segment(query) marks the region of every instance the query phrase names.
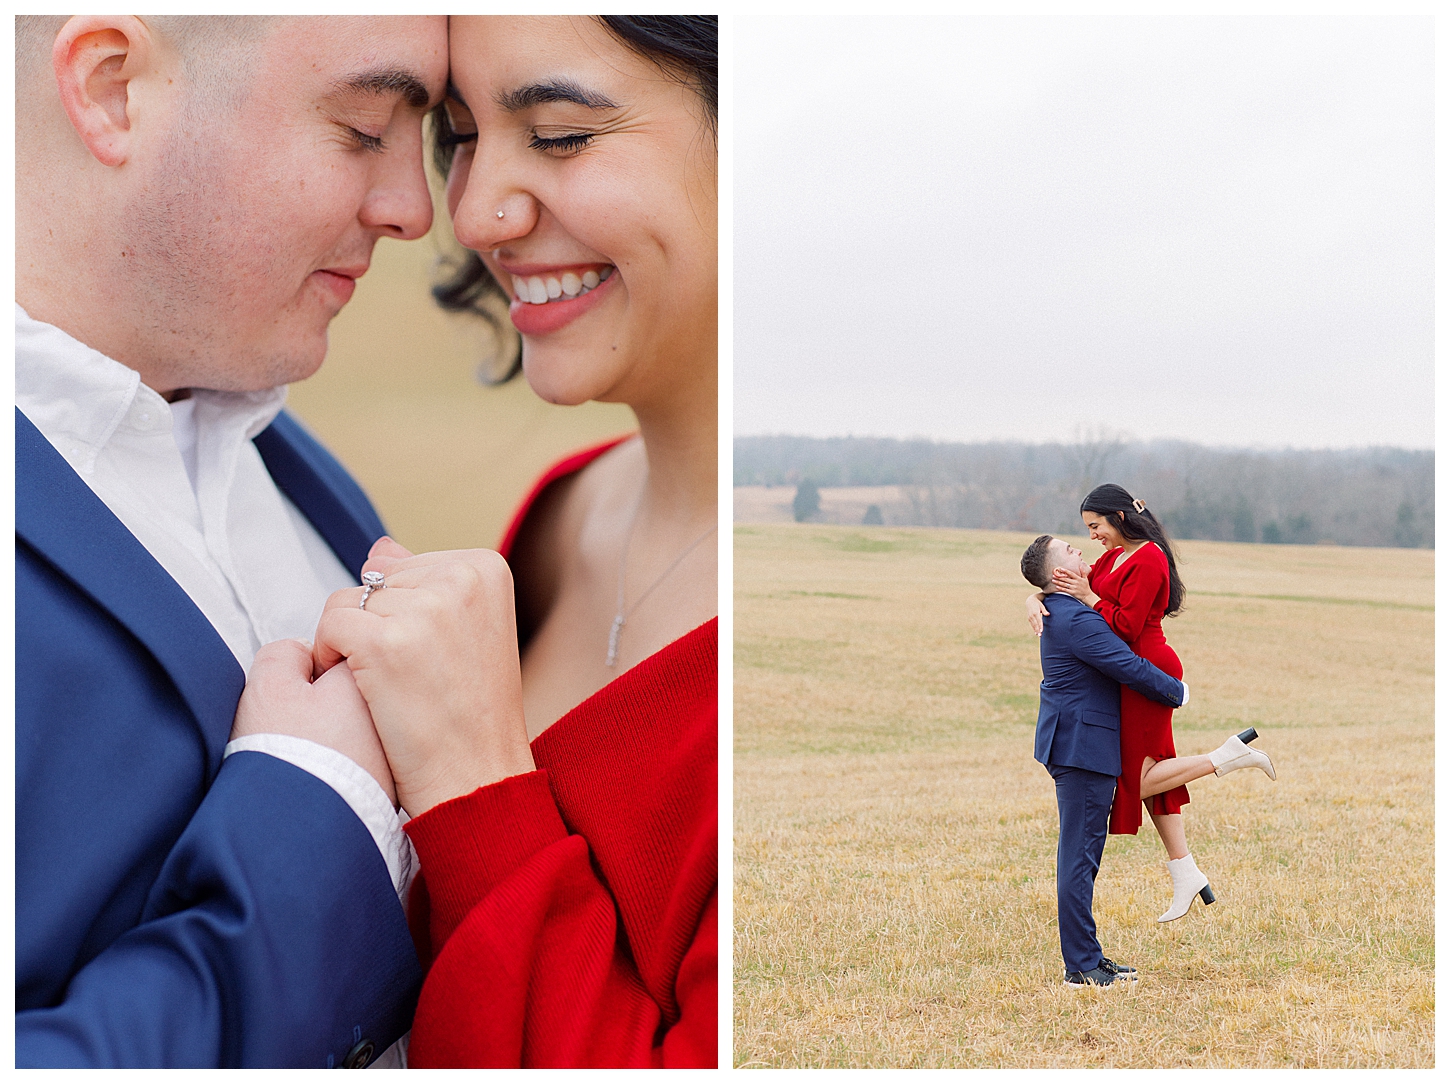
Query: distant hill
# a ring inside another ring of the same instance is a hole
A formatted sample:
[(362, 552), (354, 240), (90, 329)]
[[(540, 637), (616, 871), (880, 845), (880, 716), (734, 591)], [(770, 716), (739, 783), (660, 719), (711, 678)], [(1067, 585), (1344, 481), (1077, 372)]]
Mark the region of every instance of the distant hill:
[(1385, 448), (1335, 451), (1265, 451), (1222, 449), (1175, 441), (1133, 442), (1109, 439), (1043, 444), (1004, 442), (969, 444), (878, 438), (816, 438), (768, 436), (734, 439), (734, 485), (844, 487), (895, 486), (896, 499), (878, 507), (887, 524), (1082, 533), (1077, 511), (1081, 498), (1097, 483), (1116, 482), (1144, 500), (1176, 537), (1238, 541), (1413, 547), (1434, 546), (1434, 451)]

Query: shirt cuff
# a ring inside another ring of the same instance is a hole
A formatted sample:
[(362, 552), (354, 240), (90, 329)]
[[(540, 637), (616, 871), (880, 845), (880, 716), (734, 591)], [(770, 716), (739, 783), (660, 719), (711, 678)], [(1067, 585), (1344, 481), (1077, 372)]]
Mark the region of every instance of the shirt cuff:
[(1189, 701), (1189, 689), (1187, 683), (1179, 679), (1183, 689), (1183, 694), (1180, 707), (1187, 705)]
[(394, 809), (380, 785), (366, 770), (340, 752), (309, 740), (289, 735), (261, 733), (248, 735), (231, 741), (225, 746), (223, 758), (240, 751), (255, 751), (276, 757), (308, 772), (332, 788), (348, 805), (368, 829), (384, 860), (395, 889), (404, 905), (417, 867), (415, 852), (401, 825), (408, 819), (406, 813)]

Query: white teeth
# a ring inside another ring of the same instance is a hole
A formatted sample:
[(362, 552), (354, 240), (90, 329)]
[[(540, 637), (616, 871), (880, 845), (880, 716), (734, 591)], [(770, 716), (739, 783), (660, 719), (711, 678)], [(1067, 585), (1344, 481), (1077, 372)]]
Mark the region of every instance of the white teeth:
[(609, 278), (614, 269), (611, 265), (599, 270), (591, 269), (580, 275), (570, 270), (559, 277), (531, 276), (526, 279), (516, 275), (511, 277), (515, 296), (520, 301), (531, 304), (545, 304), (554, 300), (574, 298), (590, 291)]

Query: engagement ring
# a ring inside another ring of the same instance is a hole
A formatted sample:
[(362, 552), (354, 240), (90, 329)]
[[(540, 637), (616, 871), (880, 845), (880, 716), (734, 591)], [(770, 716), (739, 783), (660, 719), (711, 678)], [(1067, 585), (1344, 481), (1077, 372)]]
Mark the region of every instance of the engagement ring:
[(359, 605), (359, 609), (365, 609), (367, 600), (372, 592), (386, 587), (385, 578), (381, 572), (369, 571), (362, 574), (363, 593)]

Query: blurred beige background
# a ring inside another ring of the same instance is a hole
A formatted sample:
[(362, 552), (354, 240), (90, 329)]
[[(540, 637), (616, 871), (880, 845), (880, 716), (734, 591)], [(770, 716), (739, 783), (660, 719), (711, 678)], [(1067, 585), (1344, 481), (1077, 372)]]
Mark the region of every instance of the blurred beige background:
[(431, 235), (415, 242), (379, 241), (368, 273), (359, 282), (356, 294), (331, 326), (329, 356), (317, 376), (290, 388), (288, 406), (321, 439), (364, 486), (393, 537), (415, 551), (497, 545), (517, 505), (540, 473), (566, 453), (636, 427), (632, 412), (625, 406), (591, 403), (572, 408), (549, 405), (533, 394), (522, 374), (503, 387), (483, 387), (473, 376), (478, 363), (490, 348), (489, 332), (480, 319), (444, 314), (428, 293), (438, 257), (456, 250), (446, 209), (438, 204)]

